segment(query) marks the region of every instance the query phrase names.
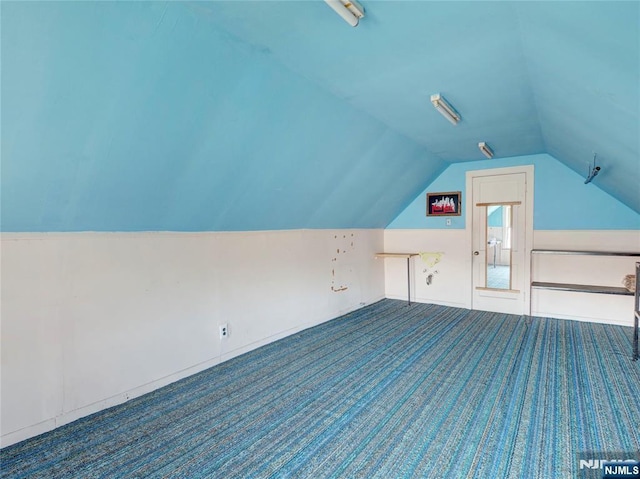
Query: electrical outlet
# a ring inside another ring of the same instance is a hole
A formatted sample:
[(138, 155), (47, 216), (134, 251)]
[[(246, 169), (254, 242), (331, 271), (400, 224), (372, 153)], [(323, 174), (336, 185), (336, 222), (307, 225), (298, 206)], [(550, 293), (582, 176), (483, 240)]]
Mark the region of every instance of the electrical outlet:
[(446, 219), (446, 226), (451, 226), (451, 219)]
[(226, 339), (228, 336), (228, 326), (226, 323), (220, 325), (219, 328), (220, 339)]

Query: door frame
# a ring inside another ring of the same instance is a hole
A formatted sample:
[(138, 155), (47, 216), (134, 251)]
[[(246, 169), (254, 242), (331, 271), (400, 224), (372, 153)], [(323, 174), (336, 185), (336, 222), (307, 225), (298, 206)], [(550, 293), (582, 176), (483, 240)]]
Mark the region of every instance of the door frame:
[(533, 245), (534, 179), (534, 164), (519, 166), (466, 171), (465, 194), (465, 248), (467, 257), (466, 261), (468, 276), (468, 287), (465, 293), (465, 304), (468, 309), (473, 309), (473, 207), (473, 178), (497, 176), (519, 173), (524, 173), (526, 178), (525, 203), (525, 257), (523, 273), (524, 281), (524, 311), (529, 311), (531, 301), (529, 284), (531, 276), (531, 265), (530, 258)]

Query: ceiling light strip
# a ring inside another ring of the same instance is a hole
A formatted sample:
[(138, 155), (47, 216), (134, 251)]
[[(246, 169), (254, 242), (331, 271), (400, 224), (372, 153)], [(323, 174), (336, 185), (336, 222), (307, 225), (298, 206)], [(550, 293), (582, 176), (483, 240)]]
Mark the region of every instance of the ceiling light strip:
[(350, 25), (354, 27), (358, 25), (360, 19), (364, 17), (364, 8), (354, 0), (349, 1), (347, 0), (343, 1), (339, 0), (323, 0)]
[(431, 101), (435, 108), (449, 121), (455, 126), (461, 119), (460, 115), (456, 111), (440, 94), (432, 94), (431, 97)]
[(494, 155), (493, 151), (492, 150), (486, 143), (487, 142), (480, 142), (479, 141), (478, 146), (480, 150), (488, 159), (492, 159)]

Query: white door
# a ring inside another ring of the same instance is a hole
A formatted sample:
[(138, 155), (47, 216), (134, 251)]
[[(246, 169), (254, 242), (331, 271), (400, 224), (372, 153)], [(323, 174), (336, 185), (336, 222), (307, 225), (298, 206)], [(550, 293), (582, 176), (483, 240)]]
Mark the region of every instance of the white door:
[(471, 184), (471, 204), (467, 203), (471, 212), (472, 234), (471, 242), (472, 268), (472, 309), (523, 315), (528, 311), (529, 291), (529, 256), (531, 248), (532, 231), (533, 199), (533, 167), (521, 167), (468, 172), (468, 180)]

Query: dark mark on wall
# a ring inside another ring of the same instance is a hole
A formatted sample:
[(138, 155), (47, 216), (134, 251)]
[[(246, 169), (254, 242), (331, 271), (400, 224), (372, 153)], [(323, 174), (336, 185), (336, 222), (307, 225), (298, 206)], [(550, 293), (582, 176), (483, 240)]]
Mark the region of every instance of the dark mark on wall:
[[(426, 276), (426, 283), (427, 285), (431, 285), (432, 284), (434, 275), (439, 273), (438, 269), (437, 271), (436, 269), (435, 271), (431, 273)], [(424, 271), (423, 269), (423, 273), (425, 273), (427, 272), (426, 268)]]
[[(348, 234), (344, 233), (341, 239), (337, 233), (333, 236), (338, 242), (336, 245), (336, 255), (330, 261), (335, 264), (331, 271), (331, 291), (337, 293), (347, 291), (353, 281), (353, 276), (354, 270), (349, 263), (353, 260), (352, 256), (354, 251), (355, 237), (354, 233)], [(345, 242), (350, 235), (349, 245)]]

